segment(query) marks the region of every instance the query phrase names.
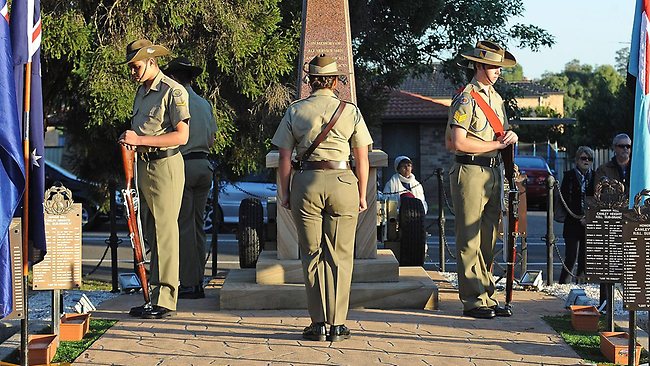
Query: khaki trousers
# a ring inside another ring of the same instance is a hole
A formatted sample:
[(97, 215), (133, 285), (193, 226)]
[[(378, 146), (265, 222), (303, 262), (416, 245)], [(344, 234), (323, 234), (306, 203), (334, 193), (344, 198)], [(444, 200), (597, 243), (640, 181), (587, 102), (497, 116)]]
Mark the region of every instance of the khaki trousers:
[(501, 210), (501, 176), (499, 167), (493, 168), (455, 163), (450, 172), (451, 193), (455, 214), (455, 226), (457, 257), (457, 265), (459, 296), (465, 310), (470, 310), (477, 307), (485, 306), (489, 307), (499, 304), (495, 298), (495, 285), (491, 270), (497, 233), (497, 229)]
[(172, 310), (176, 310), (177, 294), (179, 279), (179, 242), (178, 217), (180, 209), (184, 182), (184, 165), (181, 153), (173, 156), (148, 162), (143, 161), (138, 158), (138, 183), (141, 196), (145, 199), (148, 210), (143, 210), (143, 214), (148, 216), (143, 219), (143, 231), (150, 241), (151, 252), (150, 271), (150, 280), (152, 288), (151, 297), (153, 304)]
[(290, 196), (291, 212), (297, 228), (309, 312), (312, 322), (325, 322), (332, 325), (343, 325), (347, 317), (354, 256), (354, 245), (359, 203), (357, 179), (351, 170), (309, 170), (295, 173), (292, 179)]
[(180, 250), (179, 255), (180, 261), (179, 272), (180, 284), (187, 287), (192, 286), (198, 286), (203, 284), (204, 270), (204, 262), (206, 254), (206, 235), (204, 231), (204, 213), (207, 200), (212, 181), (212, 168), (208, 159), (191, 159), (185, 161), (185, 183), (178, 222), (180, 237)]

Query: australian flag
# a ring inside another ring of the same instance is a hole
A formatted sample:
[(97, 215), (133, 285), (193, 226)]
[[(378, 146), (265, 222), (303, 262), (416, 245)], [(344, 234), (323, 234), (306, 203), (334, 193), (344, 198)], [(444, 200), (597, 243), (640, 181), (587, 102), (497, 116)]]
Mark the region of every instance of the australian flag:
[[(40, 0), (12, 0), (10, 23), (17, 105), (18, 110), (28, 112), (20, 114), (22, 125), (29, 129), (29, 147), (30, 161), (29, 166), (25, 167), (28, 172), (28, 200), (29, 204), (28, 233), (31, 245), (29, 255), (33, 263), (41, 262), (46, 252), (46, 246), (44, 224), (44, 210), (43, 206), (44, 194), (44, 174), (45, 170), (44, 157), (44, 133), (40, 58), (41, 29)], [(25, 85), (25, 68), (31, 62), (31, 80), (29, 86)], [(29, 105), (24, 105), (25, 87), (30, 88)], [(29, 117), (29, 121), (23, 121), (25, 114)]]
[(12, 287), (11, 260), (9, 244), (9, 227), (13, 216), (19, 205), (25, 188), (24, 163), (22, 152), (22, 143), (20, 123), (16, 106), (16, 99), (14, 75), (14, 69), (10, 36), (7, 0), (0, 0), (0, 125), (0, 176), (0, 318), (7, 316), (12, 310)]

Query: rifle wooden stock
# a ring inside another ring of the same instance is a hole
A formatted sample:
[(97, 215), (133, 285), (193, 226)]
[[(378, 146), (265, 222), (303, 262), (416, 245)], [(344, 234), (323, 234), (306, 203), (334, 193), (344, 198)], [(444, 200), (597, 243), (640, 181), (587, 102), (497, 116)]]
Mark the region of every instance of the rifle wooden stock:
[(508, 222), (507, 233), (503, 234), (506, 241), (507, 258), (506, 277), (506, 299), (505, 304), (506, 308), (510, 308), (510, 304), (513, 296), (514, 272), (514, 268), (516, 260), (516, 243), (518, 235), (519, 205), (519, 194), (516, 182), (516, 173), (514, 161), (514, 150), (513, 145), (508, 145), (501, 153), (504, 164), (506, 178), (509, 184), (508, 199)]
[(132, 182), (134, 179), (134, 169), (135, 151), (127, 149), (123, 144), (121, 148), (123, 164), (126, 181), (126, 187), (123, 191), (124, 201), (126, 211), (128, 228), (133, 251), (136, 273), (141, 283), (142, 287), (145, 304), (151, 304), (150, 297), (149, 285), (146, 273), (144, 255), (143, 251), (142, 238), (140, 234), (134, 202), (135, 191), (132, 187)]

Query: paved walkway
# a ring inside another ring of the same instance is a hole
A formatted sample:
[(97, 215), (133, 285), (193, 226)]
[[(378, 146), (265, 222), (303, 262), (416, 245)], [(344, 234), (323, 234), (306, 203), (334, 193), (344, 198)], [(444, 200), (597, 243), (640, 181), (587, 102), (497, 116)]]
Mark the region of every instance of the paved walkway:
[(435, 272), (428, 272), (440, 287), (440, 309), (436, 311), (416, 310), (380, 310), (368, 309), (350, 310), (348, 324), (354, 335), (350, 340), (335, 343), (306, 341), (301, 339), (301, 331), (309, 322), (308, 313), (302, 310), (260, 311), (218, 311), (220, 281), (215, 279), (207, 289), (205, 299), (179, 301), (177, 316), (161, 320), (143, 320), (129, 317), (127, 312), (130, 307), (141, 304), (141, 295), (123, 295), (104, 303), (92, 316), (119, 319), (119, 322), (77, 359), (75, 365), (346, 365), (477, 365), (579, 365), (584, 364), (573, 350), (540, 318), (544, 315), (551, 315), (565, 312), (562, 300), (541, 293), (520, 291), (515, 293), (515, 313), (513, 317), (482, 320), (463, 317), (456, 291)]

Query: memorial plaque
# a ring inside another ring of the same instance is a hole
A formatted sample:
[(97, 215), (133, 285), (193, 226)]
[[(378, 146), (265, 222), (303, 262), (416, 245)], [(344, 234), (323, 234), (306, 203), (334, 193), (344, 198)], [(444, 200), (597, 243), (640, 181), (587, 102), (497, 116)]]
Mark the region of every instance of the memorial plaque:
[(9, 240), (11, 259), (13, 298), (12, 311), (5, 319), (24, 319), (24, 290), (23, 281), (22, 248), (21, 222), (20, 218), (13, 218), (9, 228)]
[(623, 212), (617, 208), (590, 208), (586, 211), (586, 274), (593, 280), (601, 282), (620, 282), (622, 278), (623, 266), (623, 240), (622, 236), (623, 224)]
[(302, 34), (298, 69), (297, 98), (307, 97), (310, 93), (310, 88), (304, 81), (305, 74), (304, 69), (304, 64), (309, 62), (314, 57), (323, 53), (336, 59), (339, 70), (346, 74), (347, 83), (339, 82), (337, 88), (339, 98), (356, 104), (356, 95), (351, 43), (350, 21), (348, 0), (303, 0), (302, 27)]
[(623, 296), (623, 303), (627, 310), (634, 311), (646, 311), (650, 309), (650, 269), (648, 268), (650, 264), (650, 222), (627, 221), (627, 219), (623, 226), (624, 259), (623, 280), (624, 289)]
[(47, 254), (43, 261), (33, 266), (33, 289), (38, 290), (71, 289), (80, 287), (82, 279), (81, 211), (81, 204), (75, 202), (66, 213), (58, 214), (45, 213), (45, 225), (47, 248)]

